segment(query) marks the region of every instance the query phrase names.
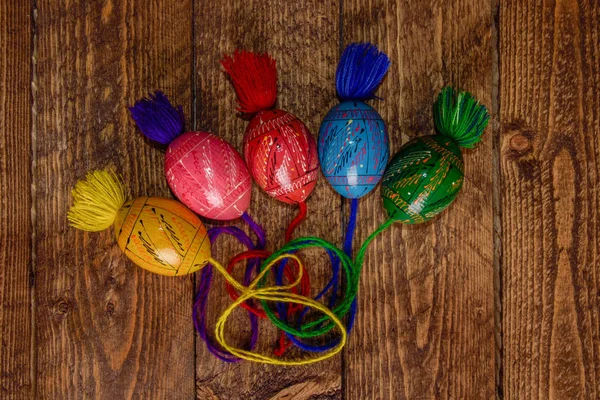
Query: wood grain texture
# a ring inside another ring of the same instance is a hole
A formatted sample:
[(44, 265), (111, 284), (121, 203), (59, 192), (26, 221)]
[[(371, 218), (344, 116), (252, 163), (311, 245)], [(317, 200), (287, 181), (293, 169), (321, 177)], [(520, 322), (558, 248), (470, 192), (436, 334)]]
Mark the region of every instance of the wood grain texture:
[(37, 137), (37, 166), (34, 171), (37, 188), (35, 203), (37, 209), (36, 280), (37, 399), (128, 398), (189, 399), (194, 397), (194, 331), (191, 319), (193, 281), (190, 277), (167, 278), (149, 273), (135, 266), (121, 253), (110, 230), (100, 233), (83, 233), (67, 226), (66, 213), (71, 203), (70, 188), (91, 169), (112, 166), (122, 174), (133, 195), (170, 196), (163, 174), (163, 152), (145, 140), (130, 119), (126, 107), (151, 90), (162, 89), (188, 110), (191, 102), (192, 1), (160, 2), (106, 0), (101, 2), (38, 0), (37, 5), (37, 78), (38, 82), (36, 127)]
[[(244, 130), (248, 122), (236, 117), (236, 104), (234, 90), (222, 71), (219, 61), (223, 54), (232, 52), (237, 48), (255, 51), (269, 52), (277, 59), (279, 88), (277, 107), (290, 112), (303, 120), (316, 139), (321, 119), (335, 102), (334, 76), (339, 52), (339, 3), (333, 0), (323, 1), (284, 2), (244, 1), (227, 0), (219, 3), (197, 2), (196, 18), (197, 128), (215, 133), (229, 141), (241, 152)], [(246, 363), (228, 365), (215, 359), (207, 350), (203, 342), (199, 340), (197, 348), (197, 377), (198, 399), (341, 399), (341, 356), (312, 366), (286, 368)], [(341, 240), (340, 216), (339, 212), (340, 198), (321, 176), (315, 190), (308, 200), (308, 218), (297, 230), (295, 236), (316, 235), (339, 244)], [(297, 208), (277, 201), (269, 197), (255, 186), (249, 212), (267, 231), (269, 249), (273, 250), (283, 245), (284, 230), (297, 212)], [(301, 253), (310, 272), (313, 294), (329, 280), (331, 273), (328, 257), (322, 251), (312, 250)], [(223, 288), (223, 278), (217, 277), (213, 284), (208, 318), (211, 328), (229, 300)], [(247, 317), (239, 312), (227, 330), (232, 332), (232, 340), (247, 338), (249, 333)], [(214, 250), (215, 257), (224, 262), (242, 249), (231, 241), (220, 239)], [(265, 320), (260, 326), (261, 332), (267, 339), (260, 342), (259, 350), (271, 353), (278, 335)]]
[(31, 220), (31, 103), (30, 79), (31, 75), (31, 18), (29, 1), (18, 1), (11, 5), (3, 1), (0, 7), (0, 195), (0, 289), (0, 399), (27, 398), (31, 395), (32, 384), (30, 375), (31, 365), (31, 286), (30, 282), (32, 225)]
[[(474, 150), (463, 152), (466, 166), (464, 186), (455, 203), (432, 222), (420, 225), (402, 226), (399, 222), (376, 238), (369, 248), (361, 280), (357, 323), (345, 352), (345, 399), (430, 399), (434, 398), (489, 399), (495, 396), (495, 370), (492, 181), (492, 136), (489, 127), (483, 140)], [(433, 133), (432, 105), (439, 90), (446, 85), (453, 85), (469, 90), (491, 109), (492, 103), (492, 12), (490, 3), (477, 1), (440, 2), (436, 1), (400, 2), (381, 0), (348, 0), (343, 3), (343, 42), (370, 41), (378, 45), (391, 57), (392, 63), (389, 73), (378, 93), (385, 101), (372, 103), (387, 123), (392, 156), (409, 138)], [(377, 189), (360, 202), (356, 247), (387, 218)]]
[(600, 5), (594, 1), (563, 1), (533, 2), (509, 1), (500, 4), (500, 53), (501, 172), (503, 251), (503, 333), (504, 340), (503, 392), (506, 399), (598, 399), (600, 395), (600, 114)]

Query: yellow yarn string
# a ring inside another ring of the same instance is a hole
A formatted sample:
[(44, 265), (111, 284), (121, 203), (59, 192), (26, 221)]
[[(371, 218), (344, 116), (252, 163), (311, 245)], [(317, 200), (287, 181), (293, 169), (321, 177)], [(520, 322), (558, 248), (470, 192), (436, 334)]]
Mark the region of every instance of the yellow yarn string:
[[(301, 260), (295, 254), (282, 254), (271, 261), (247, 287), (241, 284), (229, 274), (227, 270), (217, 261), (211, 258), (209, 262), (223, 275), (225, 279), (241, 293), (238, 299), (231, 304), (222, 314), (216, 323), (215, 332), (216, 339), (223, 348), (239, 358), (256, 362), (282, 366), (303, 365), (314, 363), (327, 359), (340, 352), (347, 341), (347, 331), (341, 320), (326, 306), (310, 298), (286, 291), (300, 283), (303, 269)], [(232, 346), (227, 343), (224, 335), (226, 322), (234, 310), (244, 302), (252, 298), (261, 300), (300, 304), (317, 310), (328, 316), (337, 326), (342, 334), (339, 343), (327, 353), (318, 353), (318, 357), (299, 360), (284, 360), (272, 357), (255, 352), (241, 349)], [(295, 281), (287, 285), (281, 286), (273, 286), (254, 289), (260, 280), (269, 272), (271, 268), (285, 258), (291, 258), (300, 266), (298, 275)]]
[(73, 201), (73, 205), (70, 209), (67, 216), (71, 226), (81, 230), (90, 231), (99, 231), (107, 229), (114, 223), (117, 213), (126, 201), (125, 187), (119, 176), (113, 170), (95, 170), (87, 173), (85, 180), (80, 180), (72, 191)]

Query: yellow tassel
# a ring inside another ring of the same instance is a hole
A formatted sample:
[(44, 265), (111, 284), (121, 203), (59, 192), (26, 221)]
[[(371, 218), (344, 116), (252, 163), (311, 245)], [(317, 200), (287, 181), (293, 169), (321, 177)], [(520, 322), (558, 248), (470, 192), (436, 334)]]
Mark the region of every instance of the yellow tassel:
[(126, 201), (124, 184), (118, 175), (113, 170), (95, 170), (87, 173), (85, 180), (80, 180), (72, 191), (73, 200), (73, 204), (69, 211), (67, 216), (71, 226), (78, 229), (88, 231), (100, 231), (109, 228), (113, 223), (119, 210)]

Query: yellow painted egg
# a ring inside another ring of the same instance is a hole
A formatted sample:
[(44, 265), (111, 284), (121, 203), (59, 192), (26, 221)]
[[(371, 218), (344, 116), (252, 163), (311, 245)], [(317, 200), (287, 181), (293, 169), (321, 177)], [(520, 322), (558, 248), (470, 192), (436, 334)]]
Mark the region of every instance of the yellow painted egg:
[(114, 225), (115, 232), (118, 244), (122, 251), (137, 265), (154, 273), (172, 276), (183, 275), (197, 271), (207, 264), (210, 254), (210, 243), (206, 229), (198, 217), (186, 207), (177, 201), (154, 197), (140, 197), (125, 203), (118, 213)]

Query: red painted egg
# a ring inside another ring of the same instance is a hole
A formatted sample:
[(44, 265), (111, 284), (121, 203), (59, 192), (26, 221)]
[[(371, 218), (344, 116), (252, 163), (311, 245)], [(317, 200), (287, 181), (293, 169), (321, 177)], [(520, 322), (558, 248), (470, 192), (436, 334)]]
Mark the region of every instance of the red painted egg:
[(169, 186), (179, 200), (199, 215), (216, 220), (230, 220), (240, 217), (248, 208), (251, 197), (251, 179), (247, 168), (240, 154), (227, 142), (215, 135), (204, 132), (188, 132), (179, 136), (169, 144), (165, 157), (165, 173)]
[(249, 170), (257, 184), (271, 196), (284, 202), (293, 204), (303, 202), (309, 195), (315, 186), (318, 175), (318, 158), (316, 142), (304, 124), (295, 116), (282, 110), (272, 109), (259, 112), (250, 122), (246, 129), (244, 140), (244, 156)]

